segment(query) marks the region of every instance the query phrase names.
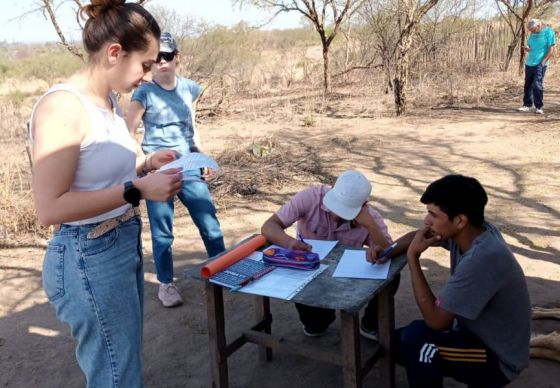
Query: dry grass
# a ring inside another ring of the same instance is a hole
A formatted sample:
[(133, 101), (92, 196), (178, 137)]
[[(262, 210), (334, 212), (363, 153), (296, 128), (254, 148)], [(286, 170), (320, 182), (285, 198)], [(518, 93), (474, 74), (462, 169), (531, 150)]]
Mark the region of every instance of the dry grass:
[(225, 150), (216, 158), (222, 169), (222, 175), (211, 184), (214, 198), (219, 202), (227, 201), (228, 197), (236, 197), (257, 196), (263, 189), (267, 191), (281, 187), (295, 180), (311, 182), (315, 181), (327, 183), (332, 183), (332, 178), (325, 170), (318, 155), (313, 148), (302, 143), (295, 143), (281, 142), (272, 137), (255, 140), (249, 144), (241, 144), (231, 149)]
[(28, 141), (26, 125), (33, 99), (26, 99), (16, 103), (8, 96), (0, 99), (0, 144), (0, 189), (0, 248), (28, 245), (44, 245), (44, 240), (48, 235), (48, 229), (39, 224), (34, 207), (31, 186), (31, 170), (28, 151)]
[(17, 151), (11, 146), (11, 157), (5, 159), (0, 170), (0, 248), (28, 245), (44, 245), (44, 240), (48, 235), (48, 229), (39, 224), (34, 207), (31, 186), (31, 172), (29, 166), (25, 167), (25, 160), (27, 156), (25, 149), (18, 149)]

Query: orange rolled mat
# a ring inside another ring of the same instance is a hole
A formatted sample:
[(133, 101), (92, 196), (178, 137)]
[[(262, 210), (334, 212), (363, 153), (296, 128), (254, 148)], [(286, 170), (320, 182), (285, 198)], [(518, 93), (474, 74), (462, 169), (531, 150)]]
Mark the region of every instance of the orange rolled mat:
[(247, 256), (265, 244), (267, 240), (263, 235), (258, 235), (239, 245), (218, 258), (208, 263), (208, 264), (201, 268), (201, 276), (203, 279), (207, 279), (211, 276), (234, 264)]

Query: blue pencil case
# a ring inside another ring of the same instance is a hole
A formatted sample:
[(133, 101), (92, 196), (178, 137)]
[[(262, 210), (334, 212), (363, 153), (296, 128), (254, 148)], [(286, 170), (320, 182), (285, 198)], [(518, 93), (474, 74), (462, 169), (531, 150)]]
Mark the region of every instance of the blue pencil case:
[(283, 248), (275, 248), (268, 248), (263, 251), (263, 262), (279, 267), (284, 267), (305, 270), (313, 270), (318, 268), (320, 264), (319, 254), (306, 251), (285, 249)]

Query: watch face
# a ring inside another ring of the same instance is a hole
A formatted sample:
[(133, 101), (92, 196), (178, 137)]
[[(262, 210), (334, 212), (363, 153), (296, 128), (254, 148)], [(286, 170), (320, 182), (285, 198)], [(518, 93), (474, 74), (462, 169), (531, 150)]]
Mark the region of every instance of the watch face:
[(131, 204), (135, 207), (139, 206), (140, 201), (141, 197), (141, 192), (131, 183), (133, 182), (126, 182), (125, 184), (125, 188), (123, 196), (124, 196), (125, 201)]

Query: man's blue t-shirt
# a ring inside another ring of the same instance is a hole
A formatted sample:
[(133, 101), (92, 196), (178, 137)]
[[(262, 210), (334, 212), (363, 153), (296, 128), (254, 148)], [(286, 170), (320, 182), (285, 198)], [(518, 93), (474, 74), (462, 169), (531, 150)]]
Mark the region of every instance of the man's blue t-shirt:
[(551, 27), (546, 26), (538, 33), (531, 33), (528, 39), (527, 43), (530, 48), (530, 50), (524, 63), (529, 66), (536, 66), (540, 64), (546, 55), (550, 47), (555, 45), (555, 34)]
[(177, 76), (177, 83), (174, 90), (166, 90), (155, 82), (145, 83), (138, 87), (133, 94), (131, 100), (140, 102), (145, 109), (143, 119), (145, 132), (142, 144), (142, 148), (145, 153), (150, 153), (162, 148), (172, 149), (182, 154), (189, 153), (193, 144), (195, 113), (192, 105), (201, 92), (201, 86), (194, 81)]

